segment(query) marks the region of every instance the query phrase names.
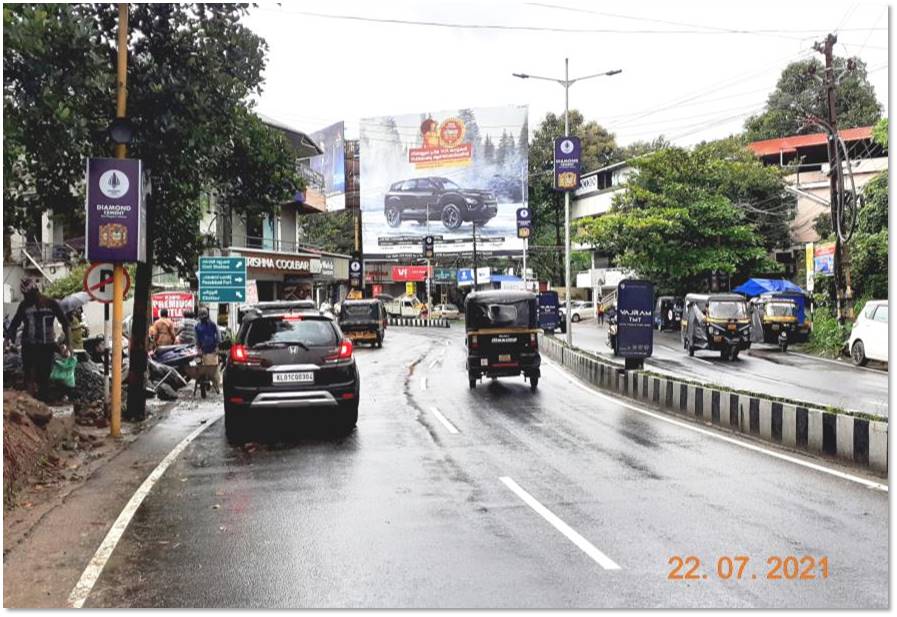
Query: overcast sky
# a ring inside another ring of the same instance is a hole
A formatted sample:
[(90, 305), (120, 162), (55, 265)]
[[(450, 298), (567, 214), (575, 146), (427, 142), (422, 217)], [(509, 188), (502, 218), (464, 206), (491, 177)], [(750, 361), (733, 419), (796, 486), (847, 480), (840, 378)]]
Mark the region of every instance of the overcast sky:
[[(786, 63), (814, 55), (812, 43), (837, 30), (836, 55), (858, 55), (866, 62), (879, 100), (888, 107), (888, 7), (880, 2), (760, 0), (736, 2), (698, 2), (638, 0), (622, 3), (570, 0), (449, 2), (305, 0), (253, 8), (247, 24), (270, 44), (263, 94), (257, 110), (308, 133), (344, 119), (349, 137), (358, 136), (358, 120), (363, 117), (512, 104), (528, 104), (531, 131), (548, 111), (563, 112), (564, 90), (558, 83), (513, 78), (512, 72), (563, 78), (564, 56), (569, 57), (571, 78), (621, 68), (623, 74), (580, 82), (570, 87), (570, 105), (614, 132), (620, 145), (662, 134), (682, 146), (740, 131), (746, 116), (760, 110)], [(396, 20), (499, 28), (451, 27), (369, 21)]]

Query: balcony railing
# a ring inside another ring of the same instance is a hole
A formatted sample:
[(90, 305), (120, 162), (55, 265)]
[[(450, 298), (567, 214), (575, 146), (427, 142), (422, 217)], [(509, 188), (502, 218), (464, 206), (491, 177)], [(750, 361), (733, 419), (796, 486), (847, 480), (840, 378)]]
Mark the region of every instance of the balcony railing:
[(323, 248), (312, 243), (304, 241), (300, 242), (251, 236), (246, 237), (245, 247), (250, 248), (269, 251), (287, 253), (297, 253), (304, 252), (309, 249), (318, 250), (324, 250)]

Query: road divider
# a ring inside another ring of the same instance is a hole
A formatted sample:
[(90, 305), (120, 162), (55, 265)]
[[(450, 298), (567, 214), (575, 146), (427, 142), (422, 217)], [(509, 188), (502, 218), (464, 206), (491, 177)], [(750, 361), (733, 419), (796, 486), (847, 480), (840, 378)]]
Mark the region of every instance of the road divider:
[(570, 347), (554, 337), (540, 336), (540, 351), (575, 376), (596, 387), (647, 403), (666, 412), (685, 416), (786, 447), (848, 462), (888, 476), (888, 422), (842, 413), (833, 413), (806, 404), (778, 399), (760, 394), (738, 392), (712, 385), (682, 380), (642, 370), (624, 371), (621, 367), (575, 347)]
[(446, 319), (425, 319), (415, 318), (393, 317), (388, 317), (388, 325), (404, 327), (423, 327), (446, 328), (450, 328), (450, 322)]

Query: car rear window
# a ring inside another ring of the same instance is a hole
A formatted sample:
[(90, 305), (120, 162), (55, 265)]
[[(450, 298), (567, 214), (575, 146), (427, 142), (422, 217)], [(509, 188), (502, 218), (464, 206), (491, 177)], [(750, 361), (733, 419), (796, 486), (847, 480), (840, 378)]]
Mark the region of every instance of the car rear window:
[(529, 302), (525, 301), (496, 304), (475, 304), (468, 307), (470, 323), (475, 328), (506, 327), (531, 327), (531, 319)]
[(338, 338), (334, 328), (329, 320), (319, 319), (301, 319), (294, 316), (287, 317), (262, 317), (254, 320), (248, 325), (243, 337), (244, 344), (251, 348), (262, 343), (302, 343), (308, 346), (334, 346), (338, 344)]
[(343, 304), (341, 308), (341, 319), (378, 319), (379, 313), (377, 305), (373, 304), (357, 304), (355, 305)]

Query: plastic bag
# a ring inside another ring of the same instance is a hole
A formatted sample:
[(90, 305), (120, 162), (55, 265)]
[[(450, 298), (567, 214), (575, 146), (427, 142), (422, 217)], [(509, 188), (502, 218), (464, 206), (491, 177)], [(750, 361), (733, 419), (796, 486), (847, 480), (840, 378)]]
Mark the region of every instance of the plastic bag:
[(76, 383), (75, 376), (75, 370), (78, 361), (76, 357), (72, 356), (66, 358), (59, 358), (55, 359), (53, 368), (50, 377), (51, 380), (60, 382), (70, 388), (74, 388)]

